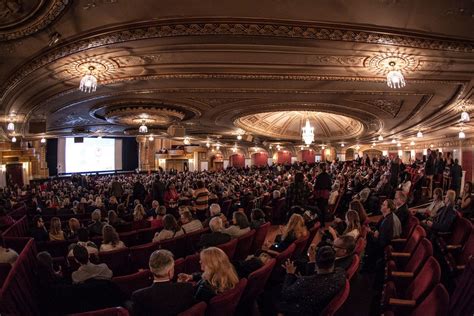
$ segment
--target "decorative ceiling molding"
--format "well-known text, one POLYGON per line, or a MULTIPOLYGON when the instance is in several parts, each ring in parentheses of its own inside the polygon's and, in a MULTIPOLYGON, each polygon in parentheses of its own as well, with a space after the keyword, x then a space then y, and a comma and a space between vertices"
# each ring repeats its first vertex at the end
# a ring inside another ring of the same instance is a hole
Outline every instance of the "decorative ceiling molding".
POLYGON ((43 29, 52 23, 66 8, 70 0, 53 0, 49 1, 33 0, 2 0, 0 3, 0 41, 8 41, 28 36, 43 29))
POLYGON ((403 104, 403 100, 383 99, 365 99, 363 100, 354 100, 352 101, 368 104, 377 108, 389 114, 394 118, 397 116, 403 104))
POLYGON ((343 25, 332 25, 324 23, 311 23, 280 21, 236 20, 215 19, 185 20, 155 21, 125 25, 111 30, 104 30, 102 34, 91 36, 85 35, 86 39, 79 39, 70 43, 56 47, 31 60, 22 66, 13 74, 9 76, 10 80, 6 81, 0 90, 3 99, 8 90, 13 88, 26 76, 50 63, 75 53, 104 46, 144 39, 189 36, 229 36, 272 37, 282 38, 350 42, 418 48, 422 49, 439 50, 474 53, 474 42, 455 40, 418 34, 414 35, 407 35, 393 32, 368 30, 359 26, 343 25))

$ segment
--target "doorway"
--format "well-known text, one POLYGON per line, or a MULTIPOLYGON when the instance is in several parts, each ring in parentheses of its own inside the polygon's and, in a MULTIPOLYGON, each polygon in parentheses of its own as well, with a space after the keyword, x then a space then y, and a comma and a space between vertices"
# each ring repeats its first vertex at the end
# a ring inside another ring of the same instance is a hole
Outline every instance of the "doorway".
POLYGON ((11 164, 7 164, 6 167, 6 178, 8 185, 12 185, 16 184, 21 187, 24 185, 23 178, 23 167, 22 163, 15 163, 11 164))

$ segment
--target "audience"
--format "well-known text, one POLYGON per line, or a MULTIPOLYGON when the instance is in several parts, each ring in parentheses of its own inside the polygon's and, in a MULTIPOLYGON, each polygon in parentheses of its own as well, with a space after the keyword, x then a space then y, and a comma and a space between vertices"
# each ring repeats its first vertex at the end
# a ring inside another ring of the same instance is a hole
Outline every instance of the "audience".
POLYGON ((203 224, 204 227, 208 227, 209 225, 210 220, 215 217, 220 217, 222 220, 225 226, 226 223, 227 225, 227 219, 224 214, 221 213, 221 209, 220 205, 216 203, 212 203, 209 208, 210 216, 210 217, 205 220, 203 224))
POLYGON ((256 229, 258 228, 262 225, 266 223, 265 218, 265 213, 260 209, 252 209, 250 218, 251 216, 250 228, 252 229, 256 229))
POLYGON ((90 241, 89 240, 89 235, 88 230, 84 228, 80 228, 77 232, 78 241, 77 244, 71 244, 69 248, 69 252, 68 256, 71 257, 73 256, 73 249, 75 245, 79 245, 85 247, 89 254, 89 256, 93 256, 98 257, 98 249, 96 244, 90 241))
POLYGON ((119 236, 114 227, 110 225, 104 225, 102 233, 103 239, 102 243, 100 247, 100 252, 104 252, 116 250, 126 247, 124 243, 120 241, 119 236))
POLYGON ((157 250, 150 255, 149 264, 149 268, 153 275, 154 280, 151 286, 135 291, 132 296, 132 305, 133 315, 137 316, 154 315, 167 315, 172 316, 182 312, 194 304, 194 289, 191 283, 185 283, 181 282, 177 283, 172 282, 174 275, 174 263, 173 254, 166 250, 157 250))
POLYGON ((250 230, 250 225, 247 217, 244 212, 237 211, 233 213, 232 224, 226 230, 225 228, 223 232, 229 235, 233 238, 236 238, 241 236, 249 232, 250 230))
POLYGON ((60 241, 65 240, 65 235, 61 227, 61 221, 58 217, 55 217, 51 218, 51 219, 49 235, 49 240, 54 241, 60 241))
POLYGON ((444 202, 445 206, 439 210, 437 216, 432 220, 426 220, 422 222, 423 227, 429 231, 434 233, 439 232, 449 232, 456 218, 456 212, 454 209, 456 193, 454 190, 448 190, 446 194, 444 202))
POLYGON ((223 232, 224 230, 222 219, 219 217, 215 217, 210 220, 209 225, 211 232, 206 234, 201 235, 198 245, 201 248, 205 248, 215 246, 229 242, 231 239, 230 235, 223 232))
POLYGON ((298 239, 304 237, 308 235, 308 232, 304 220, 302 216, 298 214, 293 214, 290 218, 285 228, 280 235, 277 235, 273 244, 266 244, 264 250, 268 251, 271 254, 276 255, 281 252, 285 250, 294 242, 298 239))
POLYGON ((101 220, 101 210, 97 209, 92 212, 91 217, 92 222, 89 224, 88 229, 90 236, 100 236, 102 233, 103 226, 105 225, 101 220))
POLYGON ((6 214, 6 211, 4 207, 0 206, 0 230, 4 230, 9 227, 15 223, 15 220, 10 216, 6 214))
POLYGON ((396 191, 395 196, 395 200, 394 200, 396 208, 395 212, 394 212, 399 219, 402 226, 402 227, 406 225, 410 214, 408 209, 407 202, 407 196, 405 192, 401 191, 396 191))
POLYGON ((193 219, 192 215, 190 211, 186 209, 186 210, 182 212, 180 217, 181 219, 181 224, 182 224, 181 228, 185 233, 189 233, 203 229, 203 226, 200 220, 196 219, 193 219))
POLYGON ((179 227, 177 222, 174 216, 170 214, 168 214, 164 216, 163 221, 163 228, 159 233, 157 232, 153 238, 153 242, 157 242, 163 240, 174 238, 184 234, 184 231, 179 227))
POLYGON ((30 235, 38 242, 44 241, 48 241, 49 239, 49 234, 44 224, 44 222, 42 217, 38 215, 37 215, 33 218, 32 223, 33 221, 33 227, 31 228, 30 235))
POLYGON ((18 254, 15 250, 5 247, 3 237, 0 233, 0 263, 5 263, 13 265, 17 259, 19 255, 18 254))
POLYGON ((77 238, 77 233, 81 225, 80 221, 76 218, 70 218, 68 221, 68 227, 69 229, 65 232, 65 236, 67 240, 72 240, 77 238))

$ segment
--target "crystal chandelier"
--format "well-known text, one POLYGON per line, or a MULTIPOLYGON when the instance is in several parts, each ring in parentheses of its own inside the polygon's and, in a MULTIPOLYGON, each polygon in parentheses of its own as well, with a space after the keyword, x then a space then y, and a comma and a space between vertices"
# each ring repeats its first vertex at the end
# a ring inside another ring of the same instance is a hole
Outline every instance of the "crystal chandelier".
POLYGON ((417 138, 422 138, 423 137, 423 133, 420 131, 418 131, 417 136, 417 138))
POLYGON ((43 138, 41 138, 40 143, 44 144, 45 142, 46 144, 46 140, 43 136, 43 138))
POLYGON ((306 119, 306 123, 304 127, 302 129, 302 138, 304 142, 306 145, 310 145, 314 140, 314 127, 311 126, 309 121, 310 120, 306 119))
POLYGON ((183 141, 184 145, 190 145, 190 141, 189 137, 185 137, 183 141))
POLYGON ((470 116, 469 114, 466 110, 465 106, 463 105, 461 109, 462 109, 461 116, 461 122, 469 122, 470 120, 470 116))
POLYGON ((396 62, 392 61, 388 63, 392 68, 392 70, 388 72, 387 77, 387 84, 390 88, 394 88, 394 89, 403 87, 406 85, 405 80, 400 70, 396 70, 395 68, 396 62))
POLYGON ((89 66, 89 69, 90 73, 83 76, 80 82, 80 86, 79 89, 84 92, 88 93, 96 91, 97 85, 97 79, 92 73, 95 68, 94 66, 89 66))
POLYGON ((13 131, 15 130, 15 126, 13 122, 9 122, 7 126, 7 130, 9 131, 13 131))
POLYGON ((148 133, 148 129, 146 125, 145 124, 145 119, 144 121, 143 119, 142 124, 139 128, 139 133, 148 133))

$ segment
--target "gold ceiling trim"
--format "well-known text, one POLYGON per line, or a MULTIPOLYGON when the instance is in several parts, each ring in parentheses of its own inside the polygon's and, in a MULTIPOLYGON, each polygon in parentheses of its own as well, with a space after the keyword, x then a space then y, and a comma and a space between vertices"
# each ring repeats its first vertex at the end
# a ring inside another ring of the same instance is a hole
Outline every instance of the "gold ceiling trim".
POLYGON ((473 53, 474 49, 474 44, 470 41, 453 40, 442 37, 431 36, 418 34, 414 35, 399 34, 394 30, 390 32, 368 30, 355 25, 332 25, 316 22, 312 23, 281 21, 265 21, 242 19, 226 20, 213 18, 215 19, 185 20, 154 21, 124 25, 114 29, 105 29, 102 34, 94 36, 83 35, 84 38, 53 48, 38 56, 23 65, 14 73, 9 76, 10 80, 6 81, 1 88, 1 99, 25 77, 48 64, 72 54, 96 48, 130 41, 169 37, 223 35, 227 36, 276 37, 281 38, 319 40, 349 42, 408 47, 424 49, 473 53))

